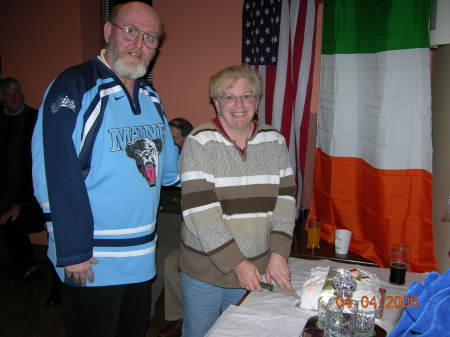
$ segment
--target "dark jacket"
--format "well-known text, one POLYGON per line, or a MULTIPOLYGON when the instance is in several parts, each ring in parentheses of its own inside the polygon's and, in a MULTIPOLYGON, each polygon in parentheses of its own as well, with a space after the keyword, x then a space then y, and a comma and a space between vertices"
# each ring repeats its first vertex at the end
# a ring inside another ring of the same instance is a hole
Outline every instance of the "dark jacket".
POLYGON ((23 223, 30 224, 29 232, 34 232, 43 230, 43 222, 42 213, 33 193, 32 173, 31 142, 32 135, 37 117, 37 110, 26 105, 24 110, 16 116, 10 116, 0 111, 0 212, 2 213, 6 210, 15 205, 22 206, 21 215, 17 221, 23 223))

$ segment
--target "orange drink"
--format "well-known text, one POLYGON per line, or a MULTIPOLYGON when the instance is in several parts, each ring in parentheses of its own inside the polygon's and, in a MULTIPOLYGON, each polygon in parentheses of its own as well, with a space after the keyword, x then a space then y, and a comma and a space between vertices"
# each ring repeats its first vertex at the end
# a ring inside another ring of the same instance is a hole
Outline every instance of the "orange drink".
POLYGON ((306 228, 308 232, 307 235, 307 248, 319 248, 320 236, 320 223, 319 219, 318 219, 310 218, 312 219, 308 219, 308 223, 306 228))
POLYGON ((317 228, 310 228, 308 229, 307 240, 307 247, 310 248, 317 248, 319 247, 320 237, 320 227, 315 227, 317 228))

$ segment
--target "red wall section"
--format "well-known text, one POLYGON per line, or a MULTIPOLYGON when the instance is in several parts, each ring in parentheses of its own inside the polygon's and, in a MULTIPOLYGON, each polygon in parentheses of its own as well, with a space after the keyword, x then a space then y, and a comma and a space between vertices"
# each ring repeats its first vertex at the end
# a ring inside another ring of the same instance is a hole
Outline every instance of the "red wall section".
POLYGON ((86 0, 35 0, 31 1, 21 0, 0 0, 0 9, 1 73, 2 77, 13 76, 22 83, 27 103, 35 107, 39 106, 45 89, 52 80, 63 70, 81 62, 97 53, 100 46, 100 40, 98 30, 100 19, 100 6, 98 1, 86 0))
POLYGON ((241 63, 241 41, 242 37, 241 28, 243 0, 229 0, 225 1, 213 0, 191 0, 187 1, 171 0, 153 0, 153 6, 160 16, 165 26, 166 34, 166 40, 162 46, 159 56, 154 67, 154 86, 161 95, 168 117, 173 118, 182 116, 190 120, 195 126, 210 119, 215 116, 214 107, 209 103, 208 88, 209 77, 225 66, 241 63))

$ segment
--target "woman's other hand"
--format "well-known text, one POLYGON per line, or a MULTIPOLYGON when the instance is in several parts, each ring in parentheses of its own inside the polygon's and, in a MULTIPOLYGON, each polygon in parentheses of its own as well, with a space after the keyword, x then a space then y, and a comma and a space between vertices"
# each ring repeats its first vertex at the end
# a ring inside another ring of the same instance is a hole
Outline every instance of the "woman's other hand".
POLYGON ((279 254, 275 253, 271 253, 271 256, 266 269, 266 274, 267 282, 270 283, 272 282, 272 279, 275 280, 279 287, 286 291, 294 293, 295 289, 292 288, 291 283, 291 277, 290 279, 291 274, 285 257, 279 254))

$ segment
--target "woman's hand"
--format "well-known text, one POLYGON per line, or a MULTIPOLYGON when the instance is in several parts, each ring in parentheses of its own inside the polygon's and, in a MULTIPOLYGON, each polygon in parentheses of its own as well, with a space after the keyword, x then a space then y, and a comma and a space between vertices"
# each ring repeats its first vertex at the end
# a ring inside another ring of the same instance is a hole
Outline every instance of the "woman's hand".
POLYGON ((248 260, 244 260, 233 269, 239 281, 240 286, 250 291, 259 290, 257 291, 262 291, 260 284, 262 280, 261 276, 257 268, 253 263, 248 260))
POLYGON ((290 271, 285 257, 279 254, 275 253, 271 253, 271 256, 268 263, 266 270, 266 274, 267 282, 270 283, 272 282, 272 279, 275 280, 279 287, 286 291, 294 293, 296 291, 292 287, 290 281, 291 281, 290 276, 290 271))

